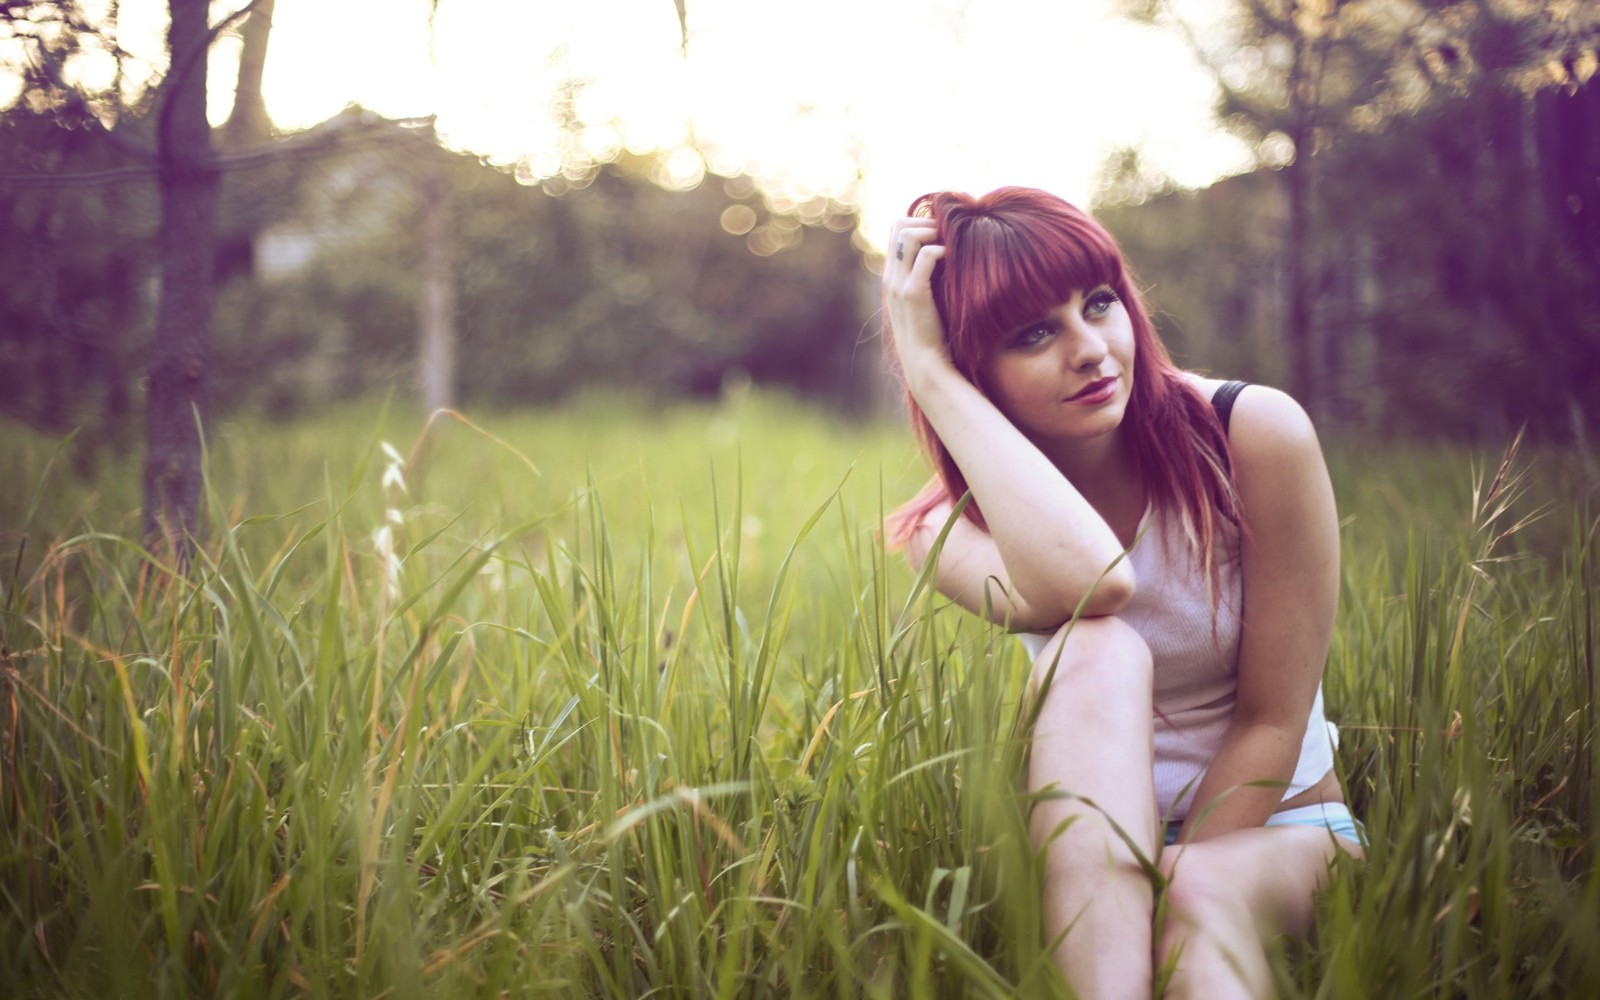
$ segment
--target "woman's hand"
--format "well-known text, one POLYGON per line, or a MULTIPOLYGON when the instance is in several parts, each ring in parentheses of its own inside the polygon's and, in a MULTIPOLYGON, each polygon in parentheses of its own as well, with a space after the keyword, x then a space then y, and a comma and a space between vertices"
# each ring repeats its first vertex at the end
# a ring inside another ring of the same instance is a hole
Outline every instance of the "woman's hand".
POLYGON ((933 220, 925 218, 903 218, 892 226, 883 273, 883 281, 888 324, 898 358, 913 395, 917 395, 920 384, 929 373, 952 367, 945 333, 933 299, 931 279, 935 264, 944 256, 945 246, 934 242, 937 228, 933 220))

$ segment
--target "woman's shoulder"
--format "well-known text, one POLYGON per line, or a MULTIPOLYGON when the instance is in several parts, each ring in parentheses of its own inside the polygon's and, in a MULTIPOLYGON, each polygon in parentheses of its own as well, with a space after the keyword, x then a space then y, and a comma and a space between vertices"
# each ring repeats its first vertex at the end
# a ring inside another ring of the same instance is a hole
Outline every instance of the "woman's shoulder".
MULTIPOLYGON (((1228 433, 1230 448, 1236 460, 1249 464, 1255 459, 1270 462, 1281 459, 1287 454, 1321 451, 1315 430, 1304 408, 1287 393, 1264 384, 1245 383, 1232 399, 1228 433)), ((1214 400, 1218 391, 1235 380, 1215 378, 1185 371, 1182 377, 1206 400, 1214 400)))
MULTIPOLYGON (((1267 433, 1274 429, 1289 430, 1300 428, 1310 429, 1310 421, 1304 409, 1287 393, 1264 384, 1244 382, 1236 397, 1234 413, 1241 416, 1253 429, 1263 426, 1267 433)), ((1204 399, 1213 400, 1221 387, 1238 381, 1211 377, 1185 371, 1182 376, 1204 399)))
POLYGON ((1258 393, 1260 388, 1254 383, 1244 382, 1237 380, 1217 378, 1203 375, 1195 372, 1185 371, 1180 375, 1188 384, 1196 390, 1201 397, 1211 401, 1224 386, 1232 384, 1247 388, 1254 388, 1258 393))
MULTIPOLYGON (((1228 437, 1231 452, 1243 470, 1259 463, 1276 464, 1289 459, 1314 455, 1320 460, 1320 444, 1313 424, 1305 410, 1290 394, 1266 385, 1252 384, 1239 393, 1233 403, 1228 437)), ((1213 385, 1200 387, 1201 392, 1208 395, 1224 382, 1210 379, 1204 381, 1213 385)))

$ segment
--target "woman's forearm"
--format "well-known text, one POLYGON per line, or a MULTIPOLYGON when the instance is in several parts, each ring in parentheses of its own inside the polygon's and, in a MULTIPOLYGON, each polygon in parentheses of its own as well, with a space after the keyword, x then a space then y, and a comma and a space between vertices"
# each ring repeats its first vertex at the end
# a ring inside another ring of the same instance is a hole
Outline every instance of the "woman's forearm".
POLYGON ((1008 573, 1015 595, 1036 610, 1064 622, 1091 591, 1087 613, 1108 614, 1120 610, 1132 595, 1135 582, 1130 564, 1120 558, 1124 549, 1107 522, 1038 447, 1031 442, 979 390, 950 366, 935 359, 906 374, 914 398, 967 480, 1008 573))
POLYGON ((1224 741, 1193 795, 1181 836, 1186 840, 1206 840, 1230 831, 1262 826, 1283 800, 1285 786, 1292 780, 1301 749, 1304 727, 1296 731, 1274 722, 1248 723, 1235 720, 1224 736, 1224 741))

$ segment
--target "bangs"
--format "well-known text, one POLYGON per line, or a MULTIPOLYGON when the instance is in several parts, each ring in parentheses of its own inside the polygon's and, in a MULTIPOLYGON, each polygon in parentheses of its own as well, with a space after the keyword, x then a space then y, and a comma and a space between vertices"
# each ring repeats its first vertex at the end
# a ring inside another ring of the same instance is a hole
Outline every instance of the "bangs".
POLYGON ((1022 325, 1039 319, 1074 295, 1107 284, 1121 292, 1124 272, 1120 253, 1108 233, 1086 216, 1063 213, 1026 213, 1000 212, 950 220, 949 248, 940 297, 948 305, 946 320, 953 350, 972 364, 1001 338, 1022 325))

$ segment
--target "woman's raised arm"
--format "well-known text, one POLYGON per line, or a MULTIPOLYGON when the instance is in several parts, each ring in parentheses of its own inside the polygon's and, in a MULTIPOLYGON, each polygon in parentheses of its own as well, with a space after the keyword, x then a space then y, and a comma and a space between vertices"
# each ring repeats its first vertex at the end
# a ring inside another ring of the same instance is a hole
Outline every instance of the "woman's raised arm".
MULTIPOLYGON (((889 327, 909 391, 965 477, 989 527, 987 533, 964 519, 952 527, 935 571, 938 589, 965 607, 1018 629, 1050 629, 1068 620, 1087 595, 1086 615, 1114 614, 1133 596, 1134 575, 1110 526, 1050 460, 953 366, 931 290, 932 271, 946 249, 936 243, 934 222, 911 217, 894 224, 883 274, 889 327)), ((911 535, 907 555, 920 568, 952 508, 943 504, 932 511, 911 535)))

